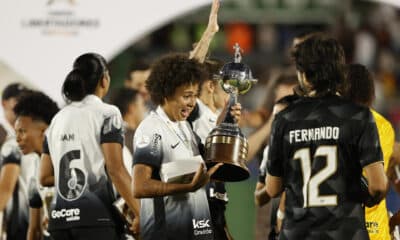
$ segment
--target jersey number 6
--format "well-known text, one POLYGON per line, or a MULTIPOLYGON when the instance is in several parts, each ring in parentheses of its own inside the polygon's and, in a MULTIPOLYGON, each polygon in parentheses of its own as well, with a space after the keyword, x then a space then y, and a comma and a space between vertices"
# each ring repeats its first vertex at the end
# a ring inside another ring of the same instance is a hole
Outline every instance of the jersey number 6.
POLYGON ((86 186, 86 175, 84 171, 81 166, 81 150, 73 150, 64 154, 60 161, 60 168, 58 186, 58 190, 62 198, 68 201, 72 201, 75 200, 81 196, 86 186))

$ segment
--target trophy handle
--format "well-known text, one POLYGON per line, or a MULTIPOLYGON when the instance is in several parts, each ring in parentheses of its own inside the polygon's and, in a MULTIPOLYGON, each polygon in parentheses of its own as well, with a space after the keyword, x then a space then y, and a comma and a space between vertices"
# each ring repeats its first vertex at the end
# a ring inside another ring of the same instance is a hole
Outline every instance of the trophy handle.
POLYGON ((232 116, 231 111, 231 107, 235 105, 237 102, 237 94, 233 93, 228 94, 230 95, 225 117, 223 121, 223 123, 237 124, 236 119, 232 116))

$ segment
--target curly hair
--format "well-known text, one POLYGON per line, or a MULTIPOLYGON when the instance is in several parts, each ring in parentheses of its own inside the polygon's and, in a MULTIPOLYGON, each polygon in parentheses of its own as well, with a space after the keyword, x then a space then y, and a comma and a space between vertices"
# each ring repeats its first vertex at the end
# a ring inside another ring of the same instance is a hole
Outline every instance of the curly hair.
POLYGON ((375 92, 374 81, 372 75, 364 65, 358 64, 350 64, 346 66, 345 72, 346 78, 342 94, 354 102, 370 107, 375 98, 375 92))
POLYGON ((54 116, 59 110, 57 104, 49 97, 43 93, 38 91, 33 91, 31 92, 21 97, 21 98, 16 105, 13 110, 17 116, 26 116, 30 117, 34 120, 44 121, 48 126, 54 116))
POLYGON ((339 91, 344 81, 344 73, 345 55, 342 46, 334 39, 319 35, 315 35, 307 39, 298 45, 292 54, 296 67, 299 72, 304 73, 308 81, 312 86, 312 90, 316 91, 318 95, 325 95, 329 93, 334 93, 339 91))
POLYGON ((162 57, 153 64, 151 68, 151 73, 146 83, 146 87, 150 94, 152 100, 155 104, 160 105, 164 104, 165 98, 172 97, 178 87, 190 84, 201 84, 207 77, 207 73, 205 70, 203 65, 194 59, 189 59, 187 54, 169 54, 162 57))

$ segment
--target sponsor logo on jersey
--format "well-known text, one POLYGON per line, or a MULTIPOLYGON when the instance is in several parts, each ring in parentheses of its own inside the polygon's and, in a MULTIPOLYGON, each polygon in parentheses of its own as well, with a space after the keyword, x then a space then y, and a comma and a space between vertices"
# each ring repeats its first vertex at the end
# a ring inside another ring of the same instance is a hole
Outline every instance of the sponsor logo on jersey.
POLYGON ((375 221, 366 221, 366 227, 368 231, 369 234, 378 234, 379 232, 379 223, 375 221))
POLYGON ((59 219, 66 218, 64 219, 68 222, 72 221, 76 221, 80 220, 80 209, 78 208, 67 209, 63 208, 64 209, 57 210, 53 210, 51 213, 51 217, 54 219, 59 219))
POLYGON ((200 220, 192 219, 193 227, 195 229, 200 229, 208 227, 212 227, 209 224, 210 220, 208 219, 204 219, 200 220))
POLYGON ((174 149, 178 146, 180 142, 175 143, 177 144, 171 144, 171 148, 174 149))
POLYGON ((221 193, 217 191, 216 192, 214 188, 210 188, 209 191, 210 196, 211 198, 215 198, 220 200, 222 201, 226 201, 227 203, 228 199, 227 193, 221 193))
POLYGON ((210 224, 210 220, 208 219, 202 219, 200 220, 192 219, 192 222, 194 230, 194 234, 195 236, 208 234, 212 234, 212 230, 210 224))

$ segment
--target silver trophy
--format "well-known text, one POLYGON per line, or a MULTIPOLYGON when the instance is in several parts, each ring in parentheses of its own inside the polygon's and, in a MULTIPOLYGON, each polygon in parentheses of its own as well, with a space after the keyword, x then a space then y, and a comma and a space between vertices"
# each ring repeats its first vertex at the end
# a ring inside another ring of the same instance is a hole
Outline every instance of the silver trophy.
MULTIPOLYGON (((249 176, 249 171, 245 164, 245 160, 248 153, 248 142, 242 133, 237 123, 228 110, 222 123, 212 130, 206 140, 206 162, 208 167, 211 167, 216 164, 220 163, 224 163, 211 177, 216 180, 232 182, 246 180, 249 176)), ((228 109, 237 103, 237 96, 240 94, 244 94, 249 91, 253 84, 258 80, 253 78, 252 73, 249 67, 241 62, 242 58, 240 45, 236 43, 234 46, 235 52, 234 62, 232 62, 225 64, 218 75, 214 76, 215 79, 219 80, 222 87, 225 92, 229 93, 230 97, 228 105, 228 109)))

